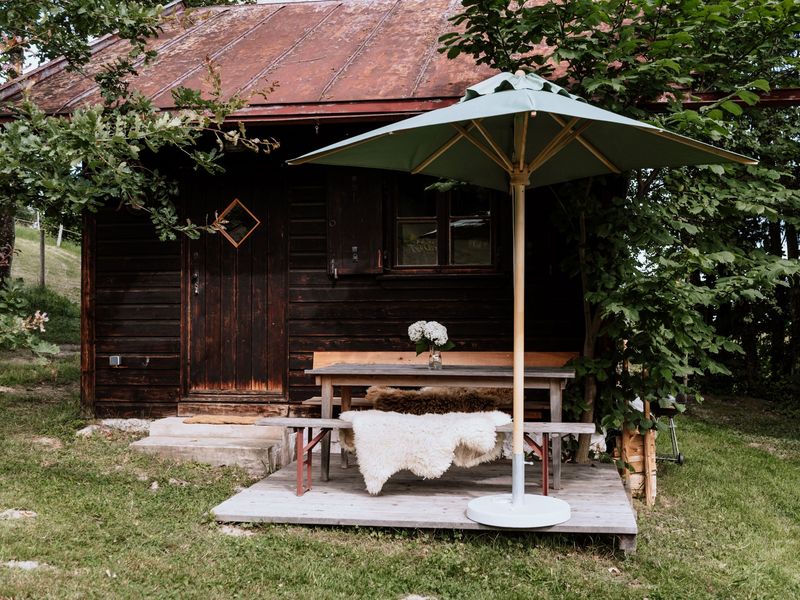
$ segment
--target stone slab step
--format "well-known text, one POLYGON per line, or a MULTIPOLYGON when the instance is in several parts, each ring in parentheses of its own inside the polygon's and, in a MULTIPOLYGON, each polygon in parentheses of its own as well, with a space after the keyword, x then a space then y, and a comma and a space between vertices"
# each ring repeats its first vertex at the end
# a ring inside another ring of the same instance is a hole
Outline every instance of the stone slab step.
POLYGON ((183 421, 188 417, 168 417, 154 421, 150 426, 150 435, 156 437, 227 438, 261 439, 268 441, 278 441, 282 439, 283 432, 281 427, 263 427, 252 425, 210 424, 188 424, 183 421))
POLYGON ((279 469, 282 463, 283 445, 280 440, 266 440, 262 438, 211 437, 165 436, 151 436, 132 443, 130 447, 134 450, 159 456, 163 458, 184 461, 193 461, 218 466, 240 466, 254 476, 259 477, 279 469))

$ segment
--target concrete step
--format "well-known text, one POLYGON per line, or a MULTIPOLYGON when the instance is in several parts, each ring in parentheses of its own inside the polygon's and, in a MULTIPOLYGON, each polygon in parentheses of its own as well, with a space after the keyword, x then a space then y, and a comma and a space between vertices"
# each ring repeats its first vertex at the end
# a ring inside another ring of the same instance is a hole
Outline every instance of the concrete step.
MULTIPOLYGON (((130 444, 133 450, 175 460, 199 462, 216 466, 239 466, 255 477, 261 477, 278 469, 291 460, 291 448, 286 448, 289 454, 284 454, 284 446, 281 439, 248 438, 240 437, 199 436, 194 438, 187 436, 168 436, 154 435, 150 436, 130 444)), ((274 429, 263 427, 254 427, 258 429, 274 429)))
POLYGON ((283 435, 283 428, 251 425, 205 424, 188 424, 183 422, 188 417, 168 417, 154 421, 150 426, 149 435, 158 437, 227 438, 263 439, 267 441, 281 440, 283 435))

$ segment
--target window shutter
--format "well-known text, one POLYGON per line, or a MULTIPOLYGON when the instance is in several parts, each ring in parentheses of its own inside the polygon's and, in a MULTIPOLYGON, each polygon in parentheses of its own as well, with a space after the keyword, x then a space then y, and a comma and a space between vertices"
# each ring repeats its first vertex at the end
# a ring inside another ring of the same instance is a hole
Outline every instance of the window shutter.
POLYGON ((378 274, 383 272, 383 248, 382 211, 384 200, 381 172, 365 170, 330 169, 328 176, 328 223, 327 232, 328 254, 328 273, 334 277, 361 274, 378 274))

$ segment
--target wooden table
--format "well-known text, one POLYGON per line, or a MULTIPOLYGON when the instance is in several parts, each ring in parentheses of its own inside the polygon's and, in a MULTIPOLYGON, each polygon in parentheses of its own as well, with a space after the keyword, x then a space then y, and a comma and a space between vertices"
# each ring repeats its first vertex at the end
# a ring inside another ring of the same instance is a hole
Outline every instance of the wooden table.
MULTIPOLYGON (((321 386, 321 418, 332 418, 334 387, 339 386, 343 410, 348 410, 353 386, 396 386, 419 387, 428 386, 482 388, 513 388, 512 368, 493 366, 468 366, 446 365, 442 370, 430 370, 424 365, 346 364, 342 363, 304 371, 316 377, 316 383, 321 386)), ((573 368, 530 367, 525 369, 525 389, 548 389, 552 422, 562 422, 562 392, 567 380, 576 377, 573 368)), ((553 459, 552 480, 554 489, 561 489, 561 440, 559 435, 552 438, 552 455, 553 459)), ((326 482, 329 477, 330 455, 330 435, 322 444, 322 478, 326 482)))

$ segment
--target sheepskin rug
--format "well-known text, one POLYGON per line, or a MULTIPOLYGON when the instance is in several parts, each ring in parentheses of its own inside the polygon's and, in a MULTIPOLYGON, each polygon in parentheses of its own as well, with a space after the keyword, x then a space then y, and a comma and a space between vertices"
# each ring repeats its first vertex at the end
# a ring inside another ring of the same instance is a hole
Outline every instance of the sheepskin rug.
POLYGON ((405 469, 425 479, 441 477, 451 465, 470 467, 496 459, 501 455, 504 436, 496 436, 495 427, 512 421, 508 415, 499 411, 416 415, 373 410, 343 412, 339 418, 353 424, 352 447, 345 439, 339 439, 345 449, 357 452, 359 469, 364 478, 367 490, 372 495, 378 494, 387 480, 394 474, 405 469))

